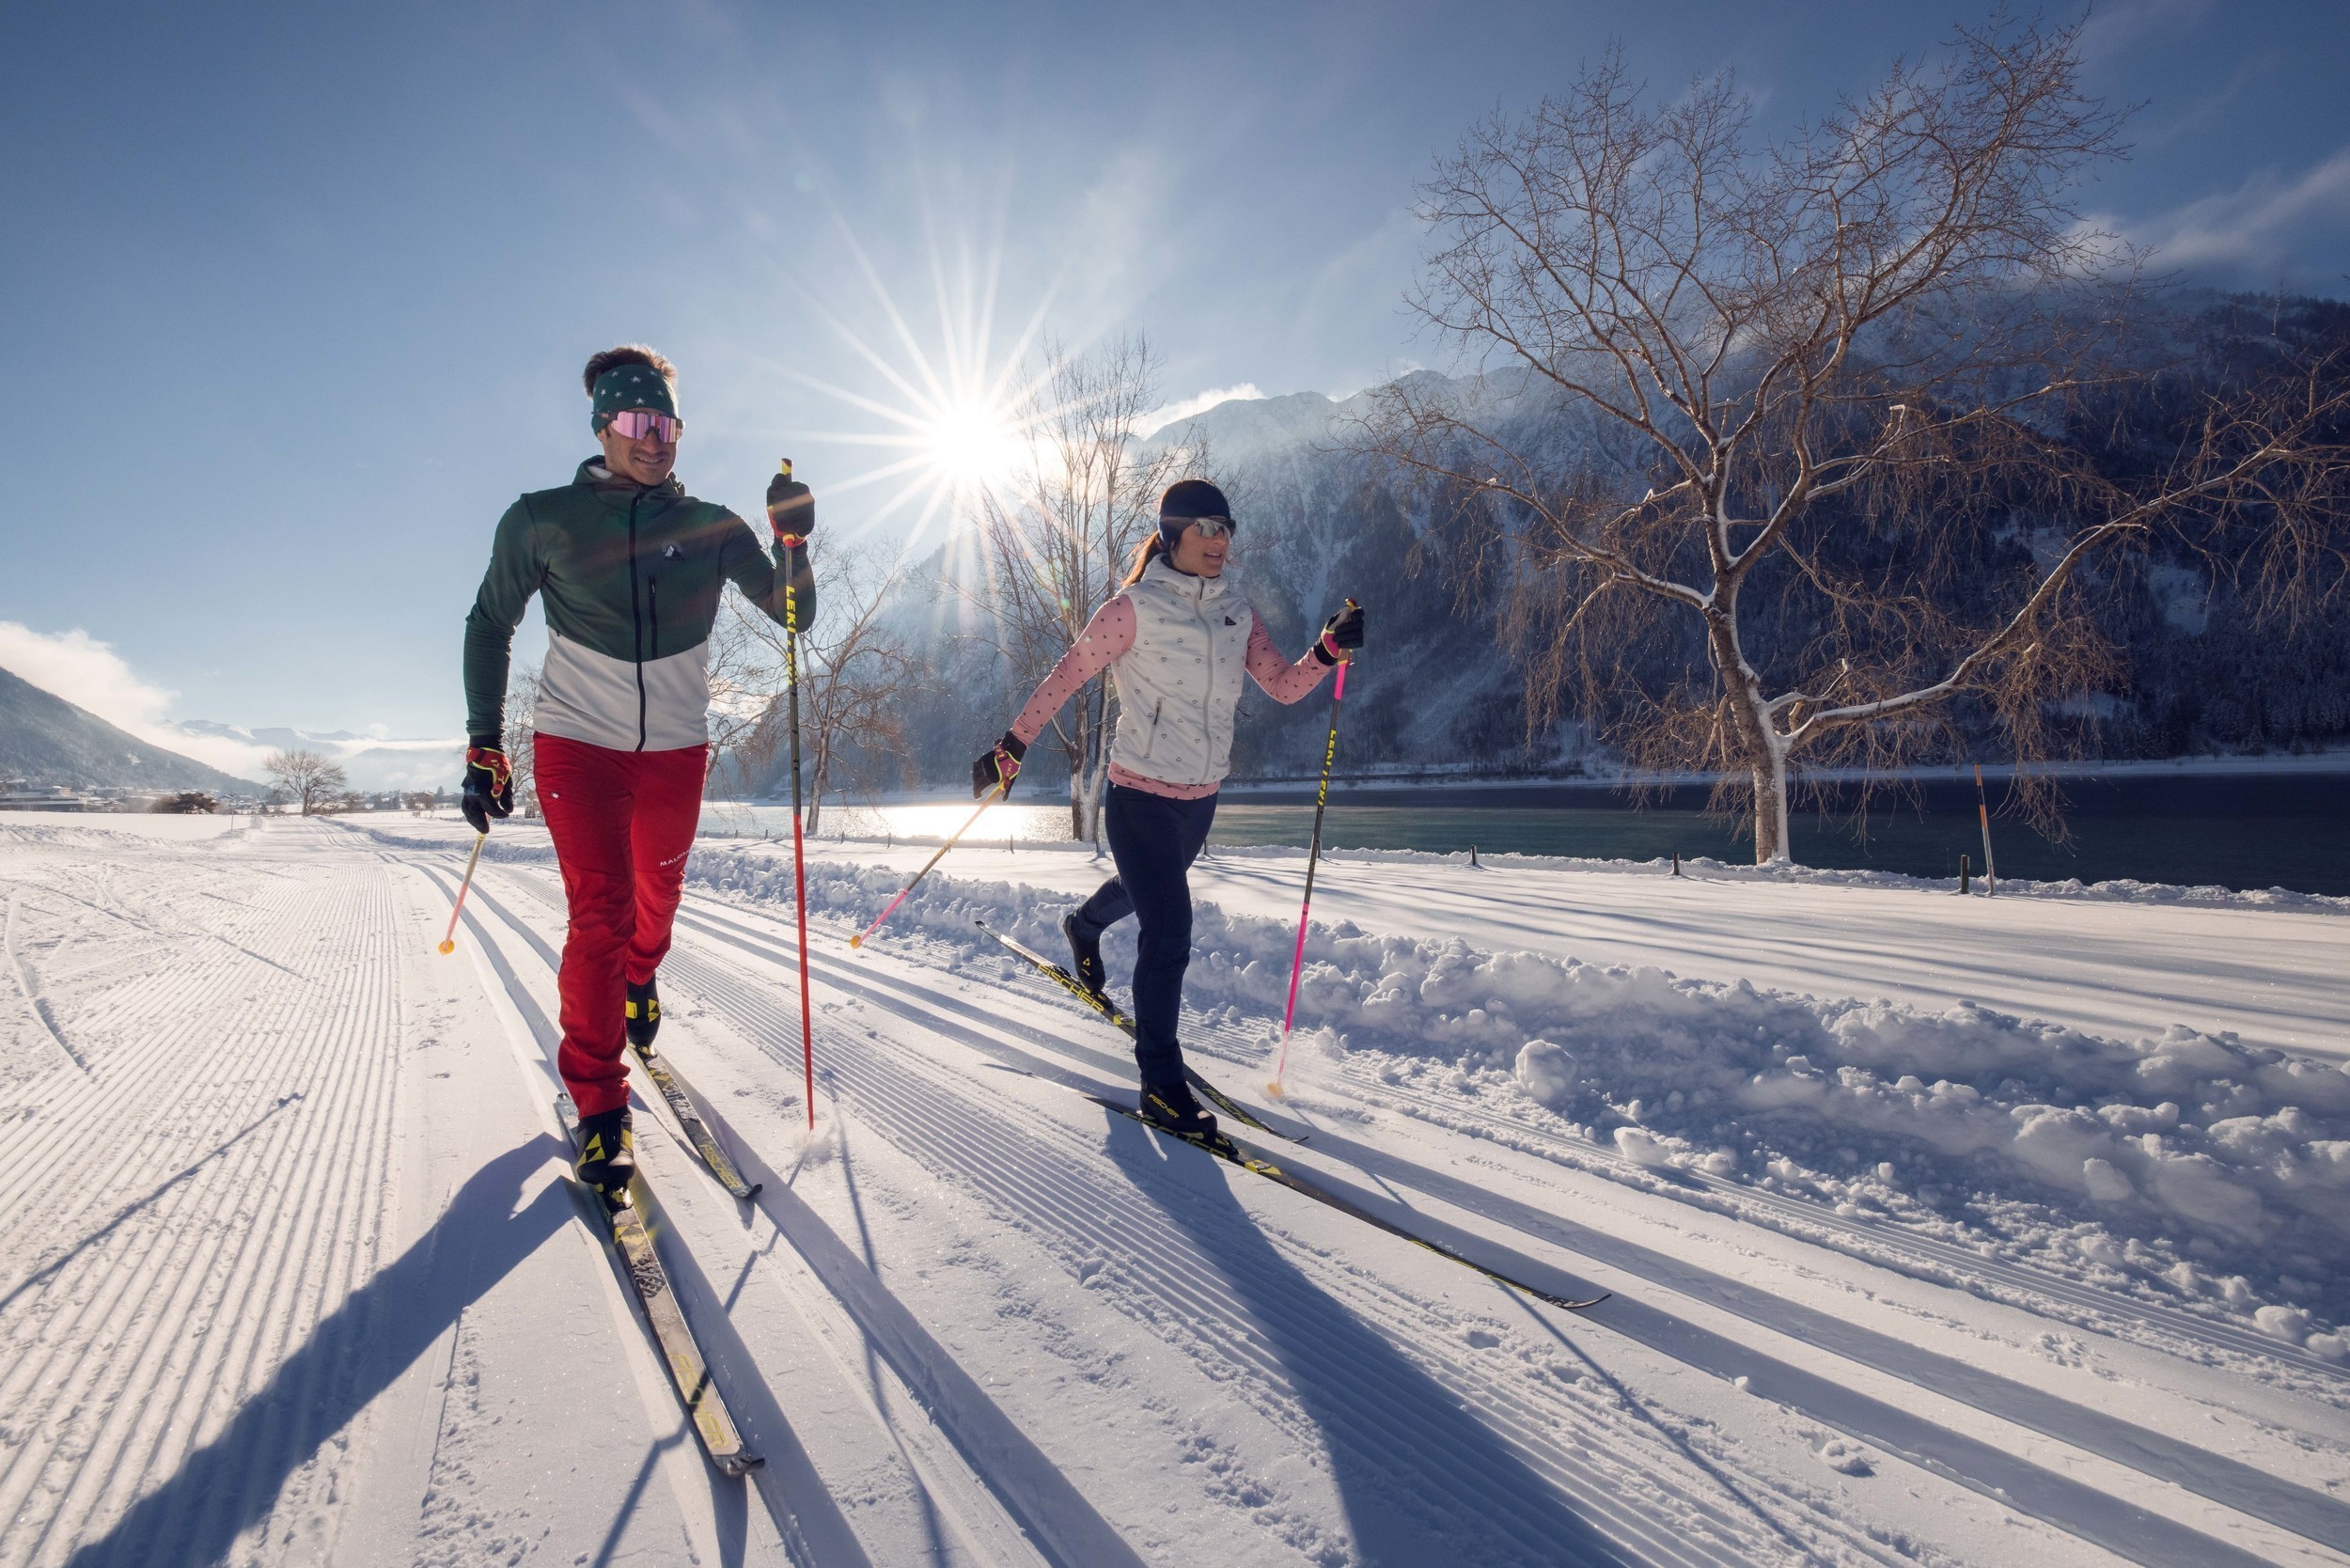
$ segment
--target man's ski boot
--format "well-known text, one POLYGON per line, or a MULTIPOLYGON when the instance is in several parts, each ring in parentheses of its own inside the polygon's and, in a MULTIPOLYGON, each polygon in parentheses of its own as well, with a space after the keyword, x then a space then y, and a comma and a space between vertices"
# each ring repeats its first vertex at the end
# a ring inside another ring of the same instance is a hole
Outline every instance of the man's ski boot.
POLYGON ((614 1110, 582 1118, 579 1124, 579 1153, 575 1173, 582 1184, 597 1191, 610 1207, 617 1209, 627 1203, 627 1188, 635 1168, 630 1108, 624 1105, 614 1110))
POLYGON ((640 1048, 651 1046, 660 1025, 660 1006, 655 980, 650 979, 641 985, 626 982, 625 1017, 627 1038, 631 1044, 640 1048))
POLYGON ((1218 1136, 1216 1119, 1197 1101, 1187 1082, 1179 1079, 1169 1084, 1144 1085, 1139 1107, 1144 1120, 1153 1125, 1181 1137, 1212 1143, 1218 1136))
POLYGON ((1080 923, 1078 912, 1072 910, 1061 921, 1061 930, 1071 948, 1073 958, 1072 974, 1089 990, 1098 996, 1104 996, 1107 973, 1101 958, 1099 932, 1089 932, 1080 923))

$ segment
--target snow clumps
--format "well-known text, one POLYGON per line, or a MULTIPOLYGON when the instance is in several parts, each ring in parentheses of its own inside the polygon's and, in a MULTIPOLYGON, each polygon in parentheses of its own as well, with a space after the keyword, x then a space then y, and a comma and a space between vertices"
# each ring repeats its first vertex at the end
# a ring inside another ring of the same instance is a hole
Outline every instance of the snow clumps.
MULTIPOLYGON (((1744 1182, 1825 1202, 1845 1219, 1898 1220, 1965 1232, 1977 1247, 2061 1256, 2071 1269, 2113 1272, 2250 1317, 2263 1295, 2301 1305, 2260 1308, 2261 1331, 2331 1356, 2342 1342, 2304 1309, 2350 1319, 2350 1071, 2176 1026, 2157 1039, 2113 1040, 1962 1002, 1939 1011, 1851 998, 1821 999, 1521 951, 1480 951, 1460 941, 1364 933, 1345 923, 1310 929, 1297 1009, 1340 1058, 1420 1094, 1518 1097, 1642 1169, 1744 1182)), ((1284 1002, 1294 927, 1199 905, 1185 1000, 1209 1019, 1278 1021, 1284 1002)), ((893 934, 922 933, 977 959, 995 956, 974 918, 1049 951, 1068 899, 1044 889, 932 874, 891 917, 893 934)), ((860 927, 901 886, 897 870, 817 860, 807 867, 810 913, 860 927)), ((696 882, 754 900, 790 901, 789 859, 702 845, 689 872, 696 882)), ((1105 946, 1113 975, 1131 962, 1131 927, 1117 927, 1105 946)))

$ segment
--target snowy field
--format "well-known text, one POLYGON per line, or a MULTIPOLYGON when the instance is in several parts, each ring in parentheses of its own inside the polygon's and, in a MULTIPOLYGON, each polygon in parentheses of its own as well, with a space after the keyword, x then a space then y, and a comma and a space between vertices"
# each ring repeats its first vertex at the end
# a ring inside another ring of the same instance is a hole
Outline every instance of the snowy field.
POLYGON ((745 1483, 709 1470, 563 1168, 549 1069, 562 896, 542 831, 511 823, 493 837, 455 957, 434 955, 469 836, 460 823, 0 816, 8 1000, 0 1010, 0 1194, 27 1223, 0 1280, 0 1563, 2350 1563, 2350 909, 2342 902, 2124 888, 2006 888, 1992 902, 1900 879, 1356 855, 1324 864, 1286 1098, 1267 1095, 1303 857, 1222 850, 1203 868, 1186 1038, 1203 1073, 1308 1143, 1257 1140, 1293 1168, 1464 1254, 1599 1307, 1569 1314, 1139 1127, 1068 1091, 1128 1084, 1122 1041, 978 933, 976 917, 1039 946, 1104 869, 1078 850, 958 850, 860 956, 844 942, 930 852, 826 843, 810 860, 819 1135, 805 1132, 787 850, 704 843, 664 977, 665 1045, 762 1191, 732 1201, 641 1097, 637 1120, 663 1256, 747 1438, 768 1460, 745 1483))

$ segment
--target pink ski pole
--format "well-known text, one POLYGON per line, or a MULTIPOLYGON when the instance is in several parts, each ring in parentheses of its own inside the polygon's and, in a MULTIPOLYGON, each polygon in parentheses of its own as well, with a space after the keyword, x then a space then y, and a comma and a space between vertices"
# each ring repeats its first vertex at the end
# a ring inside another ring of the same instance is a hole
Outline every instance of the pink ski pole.
POLYGON ((940 848, 870 924, 851 939, 852 949, 860 949, 867 938, 885 922, 899 905, 976 822, 988 807, 1003 796, 1008 787, 1008 781, 999 781, 975 809, 970 817, 940 848))
POLYGON ((1338 665, 1332 713, 1318 792, 1316 812, 1309 846, 1308 866, 1297 931, 1281 1043, 1276 1073, 1266 1090, 1277 1098, 1285 1096, 1286 1057, 1293 1023, 1309 911, 1338 727, 1339 713, 1351 658, 1338 665))

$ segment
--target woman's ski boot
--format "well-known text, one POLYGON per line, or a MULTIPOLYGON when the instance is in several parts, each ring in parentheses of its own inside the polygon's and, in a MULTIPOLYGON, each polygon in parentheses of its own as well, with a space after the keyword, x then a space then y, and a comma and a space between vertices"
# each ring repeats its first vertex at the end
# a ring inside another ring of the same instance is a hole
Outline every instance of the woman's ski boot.
POLYGON ((1072 972, 1081 984, 1097 996, 1104 996, 1107 973, 1101 958, 1099 931, 1090 931, 1080 922, 1078 912, 1072 910, 1062 920, 1061 929, 1073 953, 1072 972))
POLYGON ((1143 1118, 1152 1125, 1183 1137, 1203 1142, 1213 1141, 1217 1136, 1217 1120, 1196 1100, 1187 1082, 1179 1079, 1169 1084, 1144 1085, 1139 1107, 1143 1118))

